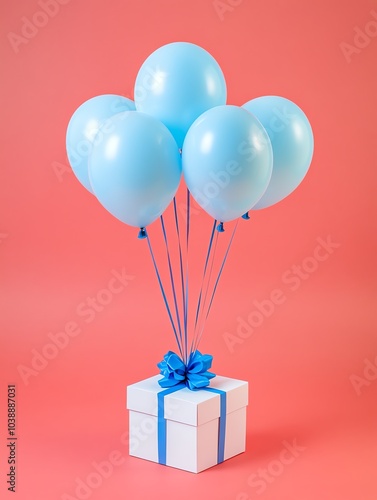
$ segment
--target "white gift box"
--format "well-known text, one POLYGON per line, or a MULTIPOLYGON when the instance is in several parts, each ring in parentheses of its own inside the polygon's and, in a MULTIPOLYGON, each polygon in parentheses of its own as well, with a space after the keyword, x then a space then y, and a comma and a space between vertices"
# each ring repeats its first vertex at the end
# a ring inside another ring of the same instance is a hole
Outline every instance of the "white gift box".
POLYGON ((248 402, 248 383, 244 381, 218 376, 210 380, 209 390, 204 389, 192 391, 185 387, 165 395, 160 394, 168 390, 161 388, 158 382, 162 377, 157 375, 127 387, 127 407, 129 411, 130 436, 129 447, 129 455, 196 473, 204 470, 245 451, 246 431, 246 409, 248 402), (211 390, 219 390, 222 395, 211 390), (160 413, 159 410, 158 399, 160 399, 160 413))

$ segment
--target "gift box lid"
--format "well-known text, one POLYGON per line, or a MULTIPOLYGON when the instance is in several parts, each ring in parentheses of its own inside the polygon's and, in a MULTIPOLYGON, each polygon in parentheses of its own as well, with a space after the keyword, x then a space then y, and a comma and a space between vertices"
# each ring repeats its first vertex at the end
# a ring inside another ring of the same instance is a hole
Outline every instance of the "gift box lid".
MULTIPOLYGON (((164 399, 164 415, 165 419, 172 420, 190 425, 197 426, 201 425, 220 416, 220 395, 210 391, 203 390, 191 391, 186 387, 175 392, 166 395, 164 399)), ((161 378, 161 375, 156 375, 127 387, 127 409, 155 416, 157 416, 158 405, 157 400, 157 394, 165 390, 159 386, 158 382, 161 378)), ((220 376, 216 376, 215 378, 211 379, 209 387, 221 390, 226 392, 226 403, 227 413, 230 413, 248 405, 248 382, 220 376)))

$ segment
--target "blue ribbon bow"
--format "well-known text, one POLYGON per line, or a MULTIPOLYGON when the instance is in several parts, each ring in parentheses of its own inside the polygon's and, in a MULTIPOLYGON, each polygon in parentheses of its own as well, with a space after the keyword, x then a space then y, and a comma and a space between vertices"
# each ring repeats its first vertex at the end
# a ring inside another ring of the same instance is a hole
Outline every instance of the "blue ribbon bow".
POLYGON ((213 356, 208 354, 201 354, 198 350, 190 354, 187 366, 180 357, 175 353, 169 350, 164 356, 164 359, 159 363, 157 365, 163 377, 158 382, 161 387, 166 388, 172 387, 180 384, 184 384, 191 390, 197 390, 208 386, 210 382, 209 381, 217 375, 208 371, 212 364, 213 356))
POLYGON ((217 462, 221 464, 224 460, 226 422, 226 392, 219 389, 208 387, 211 379, 217 375, 208 371, 212 364, 213 356, 196 351, 190 354, 187 366, 183 361, 175 352, 168 351, 165 355, 163 360, 157 365, 163 377, 158 381, 159 385, 166 389, 157 393, 158 405, 158 412, 157 416, 158 424, 158 463, 166 465, 166 453, 167 431, 166 420, 164 416, 164 396, 180 390, 187 386, 191 391, 201 389, 215 393, 220 395, 220 409, 218 439, 218 443, 217 462))

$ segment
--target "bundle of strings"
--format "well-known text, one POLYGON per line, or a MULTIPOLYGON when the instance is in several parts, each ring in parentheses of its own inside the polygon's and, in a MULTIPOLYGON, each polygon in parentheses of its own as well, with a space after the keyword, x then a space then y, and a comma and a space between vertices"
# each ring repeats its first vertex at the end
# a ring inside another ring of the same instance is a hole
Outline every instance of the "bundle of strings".
POLYGON ((198 297, 197 296, 192 336, 189 331, 189 251, 190 229, 190 193, 187 189, 185 231, 181 231, 178 214, 176 198, 173 199, 174 223, 178 248, 179 272, 173 272, 177 269, 173 262, 169 242, 167 226, 161 214, 160 221, 166 256, 171 295, 169 300, 166 286, 152 246, 149 234, 145 228, 141 228, 139 237, 147 240, 150 253, 161 292, 178 348, 179 356, 169 351, 158 365, 164 378, 160 385, 167 387, 169 383, 175 380, 179 383, 184 382, 191 390, 199 388, 209 384, 209 380, 214 375, 207 371, 212 362, 212 356, 201 354, 198 350, 213 303, 218 286, 238 224, 237 220, 216 275, 214 273, 216 252, 218 248, 218 238, 224 238, 224 227, 221 221, 214 220, 209 240, 198 297), (177 371, 168 372, 167 355, 174 365, 180 367, 177 371), (198 388, 192 381, 200 382, 198 388))

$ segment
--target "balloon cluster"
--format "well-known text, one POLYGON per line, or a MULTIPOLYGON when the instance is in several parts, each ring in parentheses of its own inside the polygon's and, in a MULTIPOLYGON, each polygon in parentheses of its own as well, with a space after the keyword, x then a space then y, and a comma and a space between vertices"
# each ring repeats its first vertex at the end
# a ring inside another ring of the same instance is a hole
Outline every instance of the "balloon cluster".
POLYGON ((142 65, 137 75, 134 92, 134 102, 122 96, 102 95, 88 100, 77 109, 69 123, 66 140, 68 159, 77 178, 113 216, 132 226, 144 228, 161 215, 173 199, 180 183, 182 172, 189 191, 199 205, 215 219, 223 223, 243 216, 247 218, 247 211, 268 207, 288 196, 302 181, 309 168, 313 153, 313 135, 308 119, 299 107, 287 99, 276 96, 254 98, 242 106, 226 105, 227 90, 223 73, 217 62, 207 51, 191 43, 178 42, 166 45, 153 52, 142 65))

